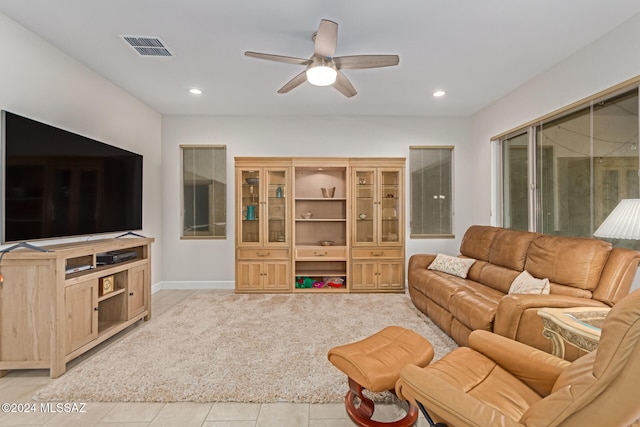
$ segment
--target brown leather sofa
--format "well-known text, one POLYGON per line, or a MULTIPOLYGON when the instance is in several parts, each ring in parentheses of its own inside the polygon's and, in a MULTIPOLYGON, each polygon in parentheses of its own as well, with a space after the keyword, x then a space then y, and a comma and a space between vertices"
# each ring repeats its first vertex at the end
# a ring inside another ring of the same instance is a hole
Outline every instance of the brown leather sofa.
MULTIPOLYGON (((475 225, 467 230, 461 242, 460 256, 476 259, 465 278, 427 269, 437 255, 417 254, 410 257, 408 268, 408 283, 409 293, 414 305, 461 345, 469 345, 469 334, 475 330, 487 330, 550 353, 552 343, 542 335, 543 325, 537 312, 540 307, 568 307, 581 306, 610 307, 627 295, 640 261, 640 251, 612 247, 610 243, 596 239, 556 236, 475 225), (550 282, 550 294, 508 294, 511 283, 524 269, 537 278, 548 278, 550 282)), ((568 351, 565 357, 570 361, 579 355, 576 351, 568 351)))
POLYGON ((575 427, 598 426, 625 427, 640 422, 640 407, 637 394, 640 371, 640 290, 636 290, 614 306, 605 319, 598 349, 571 363, 528 346, 485 331, 474 331, 470 336, 470 347, 460 347, 427 366, 406 365, 400 371, 400 377, 396 384, 396 392, 399 398, 423 405, 433 419, 452 427, 526 426, 531 427, 575 427))

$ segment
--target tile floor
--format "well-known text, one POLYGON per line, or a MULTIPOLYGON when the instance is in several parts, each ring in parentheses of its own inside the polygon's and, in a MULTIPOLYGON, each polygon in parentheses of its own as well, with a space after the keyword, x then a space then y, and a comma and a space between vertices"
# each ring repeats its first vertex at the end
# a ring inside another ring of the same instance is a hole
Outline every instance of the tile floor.
MULTIPOLYGON (((284 402, 264 404, 224 403, 126 403, 88 403, 82 408, 78 405, 60 409, 84 412, 54 412, 54 408, 41 407, 40 402, 35 402, 30 399, 38 389, 51 381, 48 370, 21 370, 10 371, 8 375, 0 379, 0 403, 5 404, 25 404, 36 411, 19 413, 5 412, 4 405, 0 417, 0 426, 87 427, 93 426, 114 427, 180 426, 225 427, 349 427, 355 425, 348 417, 342 404, 296 404, 284 402)), ((165 290, 155 293, 152 299, 153 317, 157 316, 196 291, 180 290, 165 290)), ((389 421, 397 418, 399 414, 397 407, 390 405, 378 406, 374 419, 389 421)), ((68 364, 67 369, 71 369, 83 360, 121 338, 128 331, 124 331, 68 364)), ((427 427, 427 422, 421 416, 416 426, 427 427)))

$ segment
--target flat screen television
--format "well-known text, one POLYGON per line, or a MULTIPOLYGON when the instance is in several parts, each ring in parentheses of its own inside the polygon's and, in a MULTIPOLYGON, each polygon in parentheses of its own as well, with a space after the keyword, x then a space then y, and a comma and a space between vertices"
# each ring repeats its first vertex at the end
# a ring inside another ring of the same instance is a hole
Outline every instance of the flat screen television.
POLYGON ((0 147, 2 174, 1 239, 4 243, 138 230, 142 229, 142 175, 143 157, 138 154, 113 146, 6 111, 2 111, 2 143, 0 147))

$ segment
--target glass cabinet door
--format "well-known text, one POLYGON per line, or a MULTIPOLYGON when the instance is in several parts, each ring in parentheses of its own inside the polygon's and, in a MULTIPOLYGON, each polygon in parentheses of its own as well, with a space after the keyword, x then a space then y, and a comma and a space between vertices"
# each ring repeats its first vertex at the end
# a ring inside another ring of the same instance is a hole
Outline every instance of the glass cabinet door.
POLYGON ((355 180, 354 184, 355 188, 355 219, 355 243, 372 243, 376 241, 375 212, 376 203, 375 196, 375 169, 361 170, 355 170, 355 180))
POLYGON ((242 184, 241 185, 241 208, 242 216, 240 237, 242 243, 256 243, 260 242, 260 211, 259 213, 261 184, 259 170, 243 170, 241 173, 242 184))
POLYGON ((400 198, 402 195, 399 188, 400 178, 399 171, 389 170, 382 170, 380 174, 380 193, 379 198, 381 206, 380 216, 381 224, 380 239, 381 243, 398 243, 400 238, 399 232, 400 228, 399 217, 400 213, 400 198))
POLYGON ((268 218, 266 235, 268 243, 284 243, 288 241, 288 237, 286 232, 287 216, 286 201, 287 203, 287 178, 285 170, 267 170, 266 174, 267 178, 267 201, 266 205, 268 218))
POLYGON ((400 197, 402 197, 400 186, 401 180, 400 170, 396 169, 373 168, 371 169, 357 169, 354 175, 355 203, 354 210, 355 234, 354 239, 356 244, 369 244, 373 245, 396 244, 401 242, 400 230, 401 224, 401 208, 400 197))

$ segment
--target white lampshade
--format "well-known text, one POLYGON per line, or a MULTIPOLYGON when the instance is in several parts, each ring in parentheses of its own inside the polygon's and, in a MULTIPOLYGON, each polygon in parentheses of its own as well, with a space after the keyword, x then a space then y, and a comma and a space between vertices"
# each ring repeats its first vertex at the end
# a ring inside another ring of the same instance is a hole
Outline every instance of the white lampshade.
POLYGON ((306 75, 308 82, 314 85, 319 86, 325 86, 332 85, 336 80, 337 75, 337 71, 333 65, 329 62, 322 60, 315 64, 310 66, 306 71, 306 75))
POLYGON ((640 240, 640 199, 623 199, 620 202, 595 232, 593 236, 604 238, 640 240))

